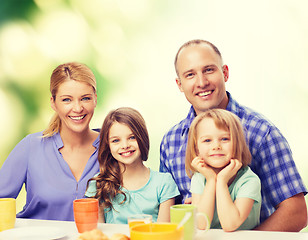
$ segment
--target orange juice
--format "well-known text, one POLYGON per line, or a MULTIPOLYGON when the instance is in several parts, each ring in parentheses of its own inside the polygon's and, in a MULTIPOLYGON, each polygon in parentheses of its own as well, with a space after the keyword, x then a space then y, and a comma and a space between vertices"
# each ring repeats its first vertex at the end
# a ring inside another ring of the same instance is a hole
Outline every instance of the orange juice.
POLYGON ((166 223, 151 223, 147 224, 143 224, 137 225, 131 228, 130 229, 130 239, 133 240, 145 240, 143 239, 150 240, 183 240, 184 238, 184 229, 185 228, 181 227, 177 229, 178 224, 166 223))
POLYGON ((129 228, 130 228, 137 225, 151 223, 152 221, 152 215, 146 214, 133 214, 135 215, 128 216, 128 222, 129 228))
POLYGON ((145 221, 137 220, 135 221, 130 221, 128 224, 130 229, 131 228, 134 226, 141 224, 145 224, 145 221))

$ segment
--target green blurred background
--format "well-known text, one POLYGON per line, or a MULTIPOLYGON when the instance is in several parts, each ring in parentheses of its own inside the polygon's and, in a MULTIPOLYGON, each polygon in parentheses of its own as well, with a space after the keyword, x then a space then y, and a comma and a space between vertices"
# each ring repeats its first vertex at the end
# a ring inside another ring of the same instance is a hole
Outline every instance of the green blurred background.
MULTIPOLYGON (((222 52, 225 63, 229 65, 230 75, 227 88, 238 101, 262 113, 278 126, 288 140, 293 151, 295 161, 306 185, 308 185, 308 154, 306 150, 307 124, 308 84, 306 75, 308 64, 308 16, 306 12, 308 5, 307 0, 261 0, 257 1, 237 0, 232 1, 224 0, 211 1, 187 0, 43 0, 0 0, 0 96, 2 120, 0 126, 0 167, 12 149, 26 134, 43 130, 47 125, 53 113, 50 107, 49 78, 52 71, 59 64, 70 61, 78 61, 87 64, 95 73, 98 83, 98 105, 92 123, 93 128, 100 127, 107 112, 117 107, 126 106, 133 107, 140 111, 147 123, 151 144, 150 155, 147 165, 157 171, 159 164, 159 146, 162 136, 168 129, 186 116, 189 106, 185 98, 176 86, 173 62, 176 52, 183 43, 194 38, 201 38, 214 42, 222 52)), ((25 194, 23 190, 18 199, 18 211, 22 208, 25 201, 25 194)))

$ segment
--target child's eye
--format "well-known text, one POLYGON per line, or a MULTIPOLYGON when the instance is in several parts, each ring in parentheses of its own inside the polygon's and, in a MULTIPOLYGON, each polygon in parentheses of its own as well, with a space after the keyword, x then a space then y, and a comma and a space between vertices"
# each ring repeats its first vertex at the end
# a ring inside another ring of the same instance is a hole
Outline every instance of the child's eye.
POLYGON ((221 141, 227 141, 231 140, 227 137, 225 137, 221 139, 223 140, 221 141))
POLYGON ((203 143, 204 142, 208 143, 211 142, 211 139, 204 139, 203 143))
POLYGON ((131 136, 130 139, 135 140, 136 139, 135 136, 131 136))
POLYGON ((116 143, 120 141, 118 139, 114 139, 110 142, 112 143, 116 143))

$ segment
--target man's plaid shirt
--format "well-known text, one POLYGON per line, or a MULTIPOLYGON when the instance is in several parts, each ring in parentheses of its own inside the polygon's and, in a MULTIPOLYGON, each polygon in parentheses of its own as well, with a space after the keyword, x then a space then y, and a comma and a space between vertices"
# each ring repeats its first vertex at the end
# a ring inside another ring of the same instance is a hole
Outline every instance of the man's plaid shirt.
MULTIPOLYGON (((229 102, 226 110, 230 111, 239 117, 243 125, 250 151, 252 155, 252 160, 250 167, 260 178, 262 187, 261 191, 262 197, 261 217, 261 222, 267 218, 275 211, 275 207, 281 202, 290 197, 302 192, 307 193, 306 189, 295 165, 290 148, 286 140, 277 127, 260 114, 246 107, 240 105, 232 98, 230 93, 227 92, 229 98, 229 102)), ((162 140, 160 148, 160 171, 171 173, 180 191, 182 198, 182 202, 186 198, 191 196, 190 189, 190 178, 186 175, 185 168, 185 155, 189 128, 195 116, 195 112, 192 106, 186 118, 169 130, 165 135, 162 140)))

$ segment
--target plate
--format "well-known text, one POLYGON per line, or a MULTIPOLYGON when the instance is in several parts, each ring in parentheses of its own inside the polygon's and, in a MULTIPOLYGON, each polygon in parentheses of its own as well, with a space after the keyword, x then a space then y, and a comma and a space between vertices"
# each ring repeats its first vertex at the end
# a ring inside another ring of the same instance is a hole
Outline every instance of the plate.
POLYGON ((0 232, 0 239, 3 240, 33 240, 45 240, 60 239, 66 236, 66 235, 61 229, 54 227, 18 227, 20 228, 15 228, 7 230, 0 232))

